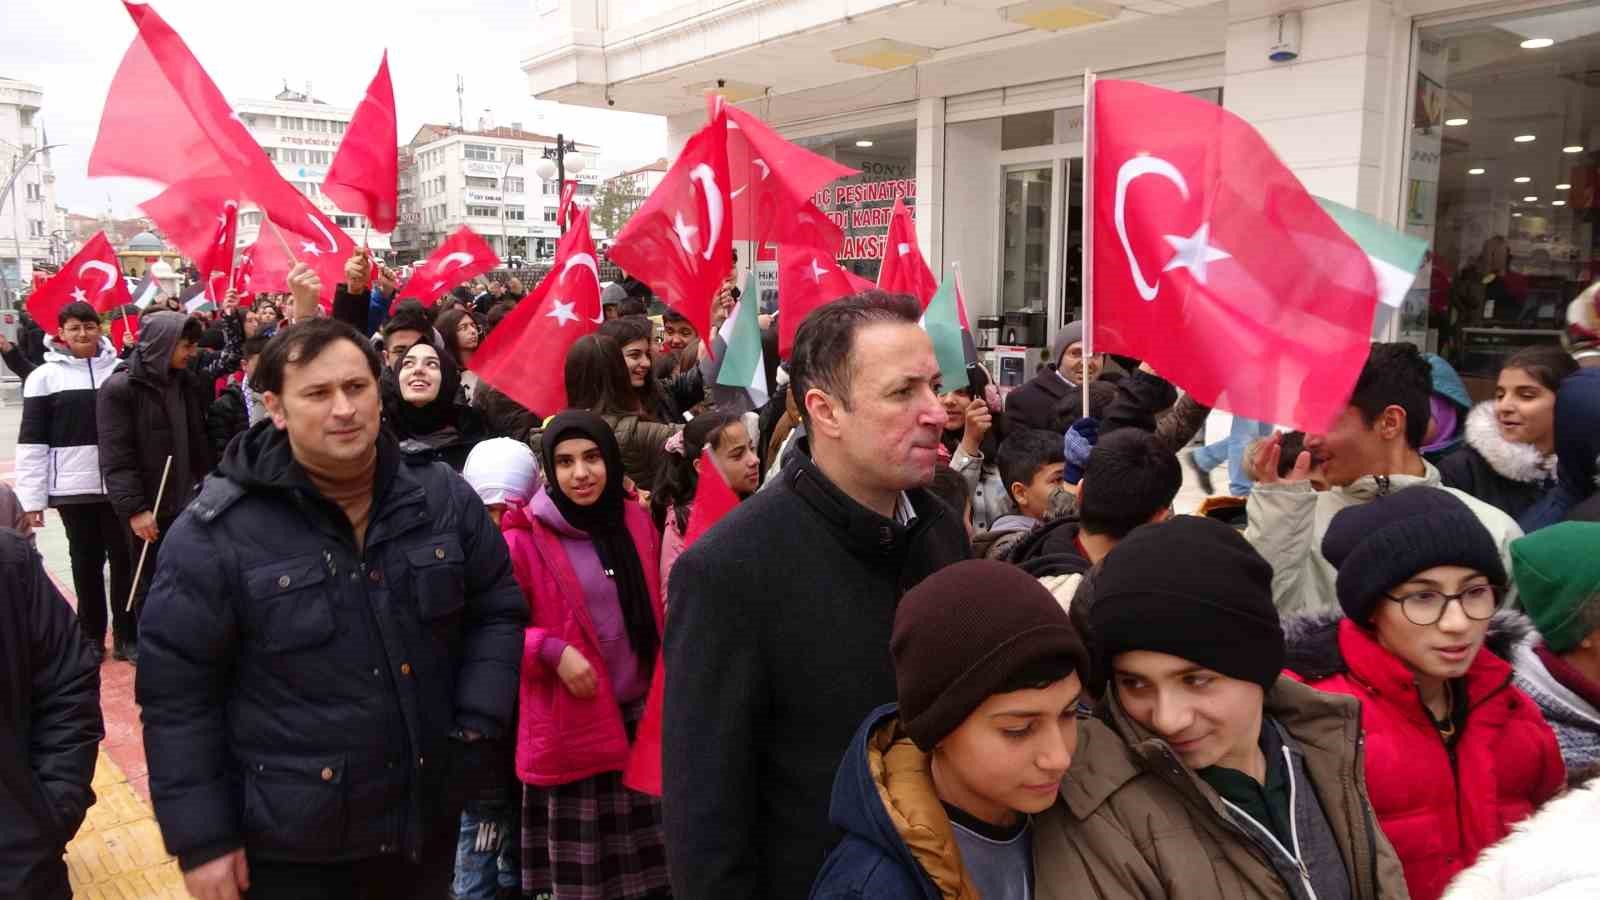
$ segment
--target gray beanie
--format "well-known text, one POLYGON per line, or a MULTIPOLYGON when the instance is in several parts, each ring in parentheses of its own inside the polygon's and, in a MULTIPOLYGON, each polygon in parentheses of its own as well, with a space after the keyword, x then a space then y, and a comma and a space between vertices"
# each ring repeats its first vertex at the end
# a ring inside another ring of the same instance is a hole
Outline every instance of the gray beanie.
POLYGON ((1051 343, 1051 365, 1059 366, 1063 355, 1071 344, 1083 341, 1084 324, 1080 319, 1064 325, 1056 334, 1051 343))

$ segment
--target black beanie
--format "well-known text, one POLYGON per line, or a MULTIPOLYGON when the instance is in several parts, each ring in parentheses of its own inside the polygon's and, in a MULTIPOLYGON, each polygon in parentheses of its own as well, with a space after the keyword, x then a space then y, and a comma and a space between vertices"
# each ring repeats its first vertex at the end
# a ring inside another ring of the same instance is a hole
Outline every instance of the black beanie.
POLYGON ((967 560, 945 568, 925 579, 901 599, 896 613, 890 646, 894 663, 901 724, 919 749, 928 752, 992 695, 1035 686, 1040 678, 1062 679, 1075 672, 1083 679, 1088 679, 1088 655, 1068 615, 1044 586, 1016 567, 990 560, 967 560))
POLYGON ((1347 617, 1358 624, 1367 625, 1382 596, 1420 572, 1436 566, 1455 565, 1475 569, 1502 586, 1507 582, 1505 567, 1493 537, 1465 503, 1447 490, 1421 486, 1405 489, 1343 510, 1334 516, 1322 541, 1322 554, 1338 571, 1335 591, 1347 617))
POLYGON ((1105 558, 1094 583, 1094 601, 1089 613, 1091 639, 1107 665, 1118 654, 1133 651, 1159 652, 1182 658, 1227 676, 1271 688, 1285 661, 1285 645, 1278 614, 1272 599, 1272 568, 1238 531, 1218 521, 1194 516, 1177 516, 1166 522, 1139 526, 1122 539, 1105 558))

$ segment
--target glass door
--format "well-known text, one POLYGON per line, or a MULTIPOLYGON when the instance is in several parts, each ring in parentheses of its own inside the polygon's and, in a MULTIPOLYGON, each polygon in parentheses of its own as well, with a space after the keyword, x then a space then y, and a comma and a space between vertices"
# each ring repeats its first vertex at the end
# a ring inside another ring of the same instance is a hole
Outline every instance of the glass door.
POLYGON ((1005 172, 1001 259, 1001 313, 1024 312, 1044 313, 1048 308, 1053 211, 1056 204, 1054 166, 1009 169, 1005 172))

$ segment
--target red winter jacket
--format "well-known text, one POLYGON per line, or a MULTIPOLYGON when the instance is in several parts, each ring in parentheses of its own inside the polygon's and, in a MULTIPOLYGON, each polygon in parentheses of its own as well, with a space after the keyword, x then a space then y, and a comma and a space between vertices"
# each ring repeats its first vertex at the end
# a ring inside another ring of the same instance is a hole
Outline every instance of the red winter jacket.
MULTIPOLYGON (((526 629, 521 667, 516 763, 518 778, 525 783, 541 787, 567 784, 605 772, 622 771, 629 761, 630 748, 621 712, 614 696, 582 589, 558 535, 523 507, 508 507, 501 520, 517 581, 530 605, 530 626, 526 629), (595 696, 581 701, 568 690, 554 669, 541 660, 538 651, 549 633, 578 649, 593 666, 597 680, 595 696)), ((658 540, 648 514, 631 497, 626 504, 625 520, 641 561, 659 630, 663 628, 663 608, 658 579, 658 540)))
POLYGON ((1466 676, 1469 716, 1451 755, 1424 709, 1410 671, 1367 631, 1344 619, 1338 623, 1337 642, 1344 671, 1308 683, 1320 690, 1354 696, 1361 700, 1368 790, 1379 824, 1400 858, 1412 900, 1437 900, 1452 878, 1562 788, 1566 774, 1555 737, 1534 703, 1511 683, 1512 667, 1487 649, 1480 650, 1466 676))

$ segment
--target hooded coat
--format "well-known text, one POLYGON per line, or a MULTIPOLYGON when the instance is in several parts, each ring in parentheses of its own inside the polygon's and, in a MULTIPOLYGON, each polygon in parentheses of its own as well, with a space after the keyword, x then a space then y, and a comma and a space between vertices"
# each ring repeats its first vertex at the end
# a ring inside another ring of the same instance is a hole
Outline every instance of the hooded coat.
POLYGON ((829 820, 844 836, 821 869, 811 893, 811 900, 979 900, 979 895, 963 865, 951 821, 934 788, 928 755, 919 750, 899 726, 898 708, 893 703, 875 710, 862 724, 841 762, 831 793, 829 820))
POLYGON ((842 755, 862 722, 874 709, 896 698, 893 665, 887 650, 898 600, 926 576, 972 554, 963 525, 944 503, 923 489, 906 492, 916 517, 907 525, 865 508, 846 495, 814 464, 802 440, 796 457, 771 484, 732 511, 680 557, 671 577, 665 648, 667 677, 663 735, 664 817, 674 894, 681 898, 759 897, 765 900, 804 898, 838 834, 827 822, 828 795, 842 755))
POLYGON ((186 369, 170 369, 170 359, 189 317, 181 313, 155 312, 141 318, 139 343, 122 368, 113 373, 98 393, 96 411, 100 463, 108 496, 119 517, 125 521, 152 509, 159 492, 162 501, 155 518, 163 526, 175 520, 193 496, 195 488, 216 463, 206 434, 206 409, 211 395, 211 382, 186 369), (173 460, 165 491, 160 490, 168 456, 173 460))
POLYGON ((106 489, 100 465, 96 411, 98 394, 120 363, 113 342, 102 336, 96 356, 86 359, 77 358, 64 343, 52 337, 45 354, 45 363, 28 376, 24 386, 22 419, 16 445, 16 493, 24 510, 35 511, 65 503, 103 502, 106 489))
POLYGON ((1543 454, 1533 445, 1508 441, 1500 432, 1494 402, 1487 401, 1474 407, 1467 417, 1463 434, 1464 444, 1437 463, 1442 483, 1499 508, 1514 519, 1519 519, 1556 485, 1557 459, 1555 454, 1543 454))
POLYGON ((1524 514, 1522 525, 1528 532, 1561 521, 1577 507, 1600 493, 1600 371, 1585 369, 1564 380, 1558 389, 1555 413, 1556 451, 1559 458, 1557 486, 1534 507, 1524 514))
POLYGON ((1464 434, 1464 419, 1473 407, 1472 398, 1460 376, 1450 364, 1436 354, 1424 354, 1431 368, 1431 394, 1449 404, 1454 420, 1450 427, 1450 433, 1436 436, 1434 442, 1423 448, 1423 455, 1429 462, 1437 464, 1453 453, 1462 445, 1464 434))
POLYGON ((1478 652, 1464 678, 1468 715, 1452 748, 1445 745, 1419 697, 1412 674, 1399 659, 1381 646, 1372 632, 1340 617, 1286 620, 1287 668, 1318 690, 1358 698, 1367 749, 1365 772, 1373 807, 1403 866, 1412 900, 1437 900, 1450 880, 1562 788, 1566 776, 1556 739, 1536 705, 1514 685, 1511 666, 1496 652, 1509 653, 1504 628, 1478 652))
POLYGON ((0 896, 33 900, 64 900, 72 895, 63 853, 96 798, 91 786, 99 744, 105 735, 100 704, 100 669, 71 609, 50 582, 40 558, 27 541, 15 532, 0 528, 0 718, 0 896))
POLYGON ((381 432, 367 530, 359 547, 345 511, 318 491, 293 455, 287 434, 262 421, 232 442, 219 469, 167 534, 141 623, 136 698, 142 708, 153 805, 167 847, 186 870, 243 846, 251 858, 318 864, 403 854, 414 863, 455 804, 446 789, 459 790, 481 769, 482 744, 462 745, 448 737, 457 729, 475 730, 489 740, 505 739, 511 729, 526 608, 500 534, 471 486, 444 466, 405 458, 391 438, 381 432))
MULTIPOLYGON (((1524 533, 1508 515, 1492 505, 1459 490, 1442 486, 1438 469, 1424 460, 1424 475, 1363 476, 1350 485, 1315 492, 1308 482, 1256 484, 1246 503, 1248 523, 1244 536, 1273 567, 1273 602, 1282 614, 1324 613, 1340 609, 1335 588, 1337 569, 1322 556, 1321 543, 1334 516, 1344 509, 1396 491, 1419 486, 1438 487, 1455 495, 1470 509, 1494 539, 1507 572, 1511 571, 1510 543, 1524 533)), ((1507 603, 1515 602, 1514 588, 1507 603)))
MULTIPOLYGON (((1079 743, 1057 804, 1035 819, 1034 852, 1038 900, 1071 900, 1088 895, 1105 900, 1237 900, 1261 898, 1307 899, 1303 879, 1288 877, 1231 819, 1221 797, 1177 757, 1168 744, 1132 720, 1121 708, 1114 691, 1108 694, 1099 717, 1080 721, 1079 743)), ((1265 696, 1265 714, 1280 725, 1291 753, 1297 750, 1307 781, 1296 779, 1297 817, 1303 801, 1322 808, 1334 843, 1322 853, 1336 853, 1352 896, 1361 900, 1389 900, 1408 896, 1395 852, 1374 819, 1364 774, 1359 705, 1352 699, 1322 694, 1282 676, 1265 696)))

